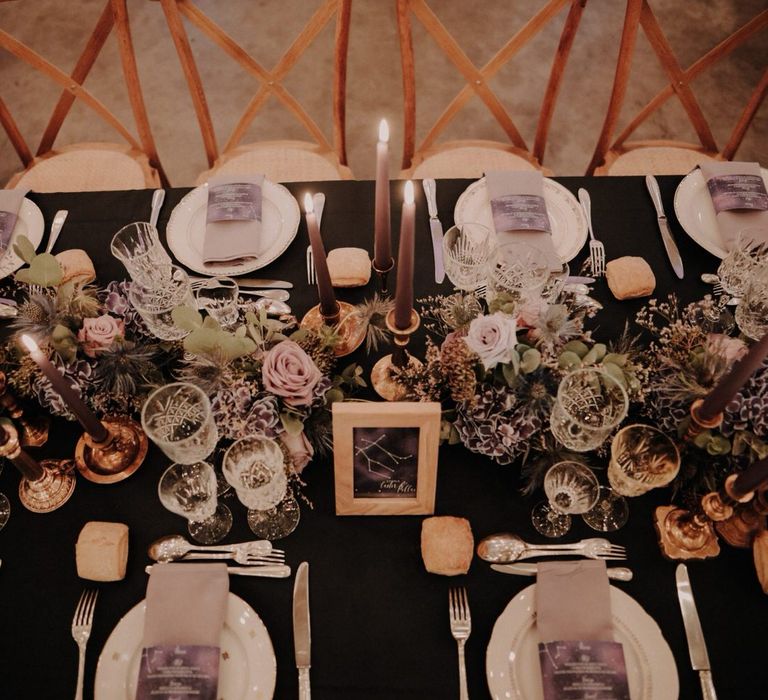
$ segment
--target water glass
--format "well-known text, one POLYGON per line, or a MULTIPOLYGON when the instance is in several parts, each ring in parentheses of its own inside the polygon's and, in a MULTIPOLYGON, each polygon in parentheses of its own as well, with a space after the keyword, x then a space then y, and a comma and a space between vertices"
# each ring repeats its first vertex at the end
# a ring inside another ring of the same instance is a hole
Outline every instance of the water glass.
POLYGON ((761 246, 754 243, 754 236, 761 235, 756 227, 742 229, 737 235, 735 244, 719 265, 717 272, 724 291, 731 296, 739 297, 744 294, 748 282, 753 275, 758 272, 768 258, 765 246, 761 246))
POLYGON ((574 371, 564 377, 559 386, 556 400, 550 419, 550 426, 553 436, 563 445, 569 449, 579 452, 586 452, 597 448, 604 442, 613 430, 626 416, 628 408, 628 398, 626 392, 619 382, 603 370, 588 368, 574 371))
POLYGON ((531 516, 534 527, 541 534, 548 537, 560 537, 570 530, 572 514, 582 514, 591 510, 597 501, 600 490, 600 485, 594 473, 583 464, 572 461, 563 461, 551 466, 545 475, 543 485, 548 500, 535 505, 531 516))
POLYGON ((681 461, 678 448, 670 438, 659 430, 651 426, 638 424, 624 427, 616 435, 611 444, 611 457, 607 472, 612 489, 623 496, 633 497, 641 495, 655 488, 664 486, 670 483, 678 473, 681 461))
POLYGON ((204 282, 202 286, 197 289, 196 296, 198 309, 204 310, 224 328, 234 327, 238 320, 238 302, 239 288, 237 283, 234 279, 227 277, 214 277, 204 282))
POLYGON ((551 275, 550 265, 545 253, 534 246, 521 242, 510 242, 498 246, 492 256, 488 266, 486 299, 489 305, 495 301, 503 305, 507 313, 513 313, 518 306, 540 296, 551 275))
POLYGON ((188 532, 198 542, 204 544, 212 544, 224 538, 232 527, 232 514, 226 506, 218 503, 216 477, 212 466, 206 462, 200 461, 190 464, 172 464, 161 476, 158 486, 158 493, 163 506, 172 512, 185 517, 188 521, 188 532))
POLYGON ((134 222, 120 229, 114 236, 111 243, 111 251, 124 265, 132 279, 146 275, 155 276, 162 274, 164 268, 170 265, 172 261, 160 242, 157 229, 152 224, 145 222, 134 222))
POLYGON ((179 382, 167 385, 155 390, 147 399, 142 408, 141 418, 142 426, 146 434, 172 461, 183 464, 191 464, 205 459, 213 452, 219 437, 208 397, 200 388, 192 384, 179 382))
POLYGON ((764 267, 763 269, 752 275, 746 284, 743 295, 736 309, 735 316, 740 331, 753 340, 761 340, 768 332, 768 269, 764 267))
POLYGON ((446 274, 457 289, 472 291, 476 289, 485 281, 488 262, 496 245, 496 235, 485 226, 475 223, 465 223, 450 228, 443 237, 443 245, 444 265, 446 274))
POLYGON ((259 538, 271 540, 279 539, 291 533, 298 524, 300 514, 298 504, 289 489, 284 455, 278 443, 268 438, 252 436, 238 440, 230 446, 224 456, 222 468, 225 479, 235 490, 239 500, 248 508, 247 520, 251 529, 259 538))
POLYGON ((188 306, 195 309, 196 304, 188 276, 184 270, 174 265, 168 265, 161 269, 162 275, 140 275, 131 284, 129 292, 129 300, 146 324, 150 332, 156 337, 162 340, 178 340, 183 338, 190 332, 177 326, 173 321, 172 313, 175 308, 181 306, 188 306))
POLYGON ((629 508, 627 499, 610 488, 601 485, 598 499, 593 508, 580 516, 590 528, 600 532, 610 532, 618 530, 625 525, 629 517, 629 508))

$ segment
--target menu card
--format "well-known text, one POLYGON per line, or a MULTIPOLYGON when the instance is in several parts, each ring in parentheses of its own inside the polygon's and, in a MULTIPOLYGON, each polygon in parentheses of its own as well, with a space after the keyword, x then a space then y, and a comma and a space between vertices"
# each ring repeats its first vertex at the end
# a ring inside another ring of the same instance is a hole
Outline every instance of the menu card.
POLYGON ((29 190, 21 189, 14 189, 12 190, 0 190, 0 258, 7 251, 18 216, 18 212, 25 194, 29 190))

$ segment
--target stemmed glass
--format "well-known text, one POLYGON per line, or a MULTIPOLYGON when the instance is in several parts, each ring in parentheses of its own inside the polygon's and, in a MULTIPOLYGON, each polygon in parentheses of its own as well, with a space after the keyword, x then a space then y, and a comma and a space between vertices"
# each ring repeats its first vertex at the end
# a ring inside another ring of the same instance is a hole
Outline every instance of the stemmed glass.
POLYGON ((486 227, 480 224, 467 222, 450 228, 443 237, 443 243, 444 265, 446 274, 457 289, 468 291, 473 291, 485 282, 488 262, 496 245, 496 235, 486 227))
POLYGON ((132 283, 128 295, 131 303, 141 316, 151 333, 162 340, 178 340, 185 337, 190 331, 177 327, 171 314, 176 307, 187 306, 196 310, 197 306, 187 273, 180 267, 172 265, 157 268, 161 275, 142 274, 136 277, 132 283))
POLYGON ((231 529, 232 521, 232 514, 226 506, 218 503, 216 477, 212 466, 206 462, 201 461, 190 464, 173 464, 162 475, 158 485, 158 492, 161 502, 169 510, 188 519, 188 533, 200 544, 213 544, 224 538, 231 529))
POLYGON ((724 291, 732 297, 739 297, 743 295, 747 284, 752 276, 768 258, 768 251, 764 245, 754 244, 754 237, 765 235, 756 227, 742 229, 738 234, 734 245, 719 265, 717 273, 724 291))
POLYGON ((251 530, 262 539, 274 540, 287 536, 298 526, 300 514, 298 504, 289 488, 284 455, 278 444, 269 438, 252 436, 238 440, 230 446, 224 456, 222 468, 225 479, 235 490, 240 501, 248 508, 247 519, 251 530))
POLYGON ((489 305, 495 300, 503 303, 505 309, 512 313, 517 307, 541 294, 550 278, 550 266, 546 254, 534 246, 524 243, 509 242, 498 246, 490 260, 488 269, 486 299, 489 305))
POLYGON ((237 283, 234 279, 227 277, 214 277, 203 283, 196 293, 197 305, 199 309, 204 310, 224 328, 228 328, 236 324, 238 320, 238 300, 239 288, 237 283))
POLYGON ((743 295, 736 309, 735 317, 739 328, 745 335, 754 340, 759 340, 768 333, 768 268, 765 267, 758 272, 754 272, 746 282, 743 295))
POLYGON ((545 475, 543 485, 548 501, 537 504, 532 511, 531 518, 536 531, 547 537, 558 537, 567 533, 571 526, 571 514, 584 514, 593 508, 599 496, 600 485, 594 473, 583 464, 571 461, 563 461, 551 466, 545 475))
POLYGON ((134 222, 123 227, 114 236, 111 242, 111 251, 124 265, 132 279, 146 275, 153 277, 161 276, 165 272, 164 268, 171 264, 171 260, 168 254, 160 243, 157 228, 148 222, 134 222))

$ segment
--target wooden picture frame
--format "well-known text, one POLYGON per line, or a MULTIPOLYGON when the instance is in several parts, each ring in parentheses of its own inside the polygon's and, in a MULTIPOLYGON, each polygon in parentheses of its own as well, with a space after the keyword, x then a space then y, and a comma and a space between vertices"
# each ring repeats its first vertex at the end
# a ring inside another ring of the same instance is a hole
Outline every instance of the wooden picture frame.
POLYGON ((435 402, 337 402, 332 405, 336 515, 421 515, 434 513, 441 416, 441 405, 435 402))

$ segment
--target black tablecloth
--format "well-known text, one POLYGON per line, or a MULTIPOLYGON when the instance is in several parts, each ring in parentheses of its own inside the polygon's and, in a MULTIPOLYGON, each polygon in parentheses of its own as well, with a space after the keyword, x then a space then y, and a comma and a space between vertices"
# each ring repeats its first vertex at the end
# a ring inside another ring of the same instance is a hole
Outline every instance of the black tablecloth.
MULTIPOLYGON (((488 697, 484 655, 494 623, 511 598, 534 580, 498 574, 476 558, 468 575, 457 580, 425 573, 419 552, 421 517, 335 517, 332 461, 317 458, 304 473, 313 510, 303 506, 299 528, 281 543, 293 568, 305 559, 310 562, 312 629, 312 692, 316 699, 454 698, 458 695, 455 643, 448 630, 447 587, 458 582, 468 587, 473 629, 466 648, 470 697, 488 697)), ((86 664, 85 698, 92 697, 97 659, 113 627, 146 594, 146 546, 159 535, 186 531, 183 520, 162 508, 157 495, 157 481, 168 460, 152 446, 143 468, 124 482, 106 487, 79 478, 73 498, 52 514, 31 514, 18 503, 18 473, 7 463, 0 478, 0 489, 11 499, 12 515, 0 537, 0 698, 71 698, 76 678, 77 648, 70 635, 71 616, 85 584, 76 574, 74 544, 81 526, 88 520, 120 521, 130 525, 130 554, 125 581, 102 585, 86 664)), ((754 573, 751 552, 724 547, 718 559, 689 564, 720 699, 765 698, 764 673, 768 604, 754 573)), ((639 254, 649 261, 657 277, 657 297, 674 291, 684 300, 696 299, 708 290, 699 280, 700 272, 716 270, 717 261, 686 236, 672 215, 676 177, 660 178, 661 191, 686 268, 686 280, 677 281, 666 258, 642 178, 559 178, 570 191, 586 185, 592 196, 595 231, 605 242, 608 258, 639 254)), ((505 529, 539 541, 528 519, 533 502, 519 496, 519 466, 499 466, 456 445, 440 449, 436 512, 469 518, 476 538, 505 529)), ((675 589, 674 564, 661 557, 651 519, 653 508, 669 500, 669 492, 658 490, 631 502, 630 522, 610 538, 627 546, 635 580, 619 585, 657 621, 674 654, 678 668, 682 698, 700 697, 697 675, 691 670, 675 589)), ((124 269, 109 253, 110 237, 124 224, 149 217, 151 191, 33 195, 49 225, 56 210, 66 207, 70 212, 56 250, 81 246, 93 257, 102 281, 124 277, 124 269)), ((230 587, 259 613, 269 631, 277 657, 276 699, 297 697, 291 621, 292 581, 231 577, 230 587)), ((322 228, 327 248, 353 244, 372 249, 373 185, 370 181, 288 185, 295 196, 321 189, 328 196, 322 228)), ((306 230, 303 223, 286 254, 258 274, 294 282, 291 304, 299 315, 316 302, 305 278, 306 230)), ((593 322, 597 339, 614 338, 643 302, 615 302, 601 280, 595 293, 606 308, 593 322)), ((432 281, 432 256, 425 201, 417 201, 416 297, 439 291, 432 281)), ((70 456, 79 432, 70 424, 56 423, 49 442, 37 455, 70 456)), ((451 222, 454 203, 470 181, 439 181, 438 206, 446 229, 451 222)), ((250 537, 242 505, 228 496, 236 520, 227 542, 250 537)), ((163 231, 171 212, 186 190, 169 190, 158 227, 163 231)), ((569 538, 595 535, 577 518, 569 538)), ((343 296, 355 302, 372 293, 373 286, 343 296)), ((401 201, 401 184, 393 183, 393 202, 401 201)), ((572 264, 572 273, 588 253, 586 246, 572 264)), ((361 352, 348 358, 371 366, 361 352)), ((399 221, 399 205, 393 207, 393 222, 399 221)), ((417 355, 424 339, 416 338, 417 355)))

